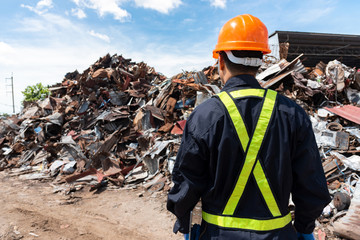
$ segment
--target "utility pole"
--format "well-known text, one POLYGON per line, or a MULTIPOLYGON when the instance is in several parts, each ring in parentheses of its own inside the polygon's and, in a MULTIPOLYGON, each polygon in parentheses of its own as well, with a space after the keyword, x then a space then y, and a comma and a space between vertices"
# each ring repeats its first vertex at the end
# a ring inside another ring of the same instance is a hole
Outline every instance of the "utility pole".
POLYGON ((15 110, 14 95, 14 89, 13 78, 13 74, 12 72, 11 78, 7 78, 4 80, 11 80, 11 85, 7 85, 7 86, 11 86, 12 90, 11 89, 12 97, 13 112, 15 115, 15 110))

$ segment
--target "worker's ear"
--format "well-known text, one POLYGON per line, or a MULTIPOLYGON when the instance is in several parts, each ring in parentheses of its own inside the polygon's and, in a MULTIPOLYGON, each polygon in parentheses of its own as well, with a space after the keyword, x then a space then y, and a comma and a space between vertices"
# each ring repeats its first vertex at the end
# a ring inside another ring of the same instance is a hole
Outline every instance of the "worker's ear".
POLYGON ((222 55, 220 53, 219 55, 219 60, 218 58, 219 64, 219 70, 223 71, 225 68, 225 61, 222 55))
POLYGON ((225 76, 225 69, 226 71, 225 65, 225 61, 222 55, 223 54, 219 54, 218 63, 218 72, 222 83, 225 84, 224 78, 225 76))

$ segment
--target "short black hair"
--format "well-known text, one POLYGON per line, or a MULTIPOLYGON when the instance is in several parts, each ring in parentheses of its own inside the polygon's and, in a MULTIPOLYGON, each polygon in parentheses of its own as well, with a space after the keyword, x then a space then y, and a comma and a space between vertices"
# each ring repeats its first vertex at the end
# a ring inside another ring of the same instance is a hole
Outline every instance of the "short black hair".
MULTIPOLYGON (((227 68, 232 72, 248 72, 256 74, 260 66, 255 67, 253 66, 247 66, 240 64, 236 64, 230 61, 227 55, 224 51, 220 51, 219 54, 221 55, 225 62, 227 68)), ((262 59, 263 55, 264 54, 260 51, 244 51, 235 50, 231 51, 235 57, 246 58, 246 57, 253 58, 257 58, 262 59)))

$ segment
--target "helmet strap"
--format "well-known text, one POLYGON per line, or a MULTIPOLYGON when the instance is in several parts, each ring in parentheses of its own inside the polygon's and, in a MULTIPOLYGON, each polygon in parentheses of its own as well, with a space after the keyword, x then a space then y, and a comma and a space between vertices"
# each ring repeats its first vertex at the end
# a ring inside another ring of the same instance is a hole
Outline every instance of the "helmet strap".
POLYGON ((234 63, 236 64, 240 64, 242 65, 256 67, 261 66, 262 62, 262 59, 256 58, 244 57, 246 58, 240 58, 233 55, 232 51, 224 51, 227 55, 229 60, 234 63))

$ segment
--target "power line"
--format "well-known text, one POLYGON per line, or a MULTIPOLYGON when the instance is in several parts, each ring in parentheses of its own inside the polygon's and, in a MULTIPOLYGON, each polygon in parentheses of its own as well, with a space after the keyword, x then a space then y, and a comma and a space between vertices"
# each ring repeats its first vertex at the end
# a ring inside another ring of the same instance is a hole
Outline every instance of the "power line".
POLYGON ((11 80, 11 85, 7 85, 7 86, 11 86, 12 92, 11 90, 12 96, 12 100, 13 112, 15 115, 15 109, 14 94, 14 89, 13 78, 13 74, 12 72, 11 78, 5 78, 5 80, 11 80))

